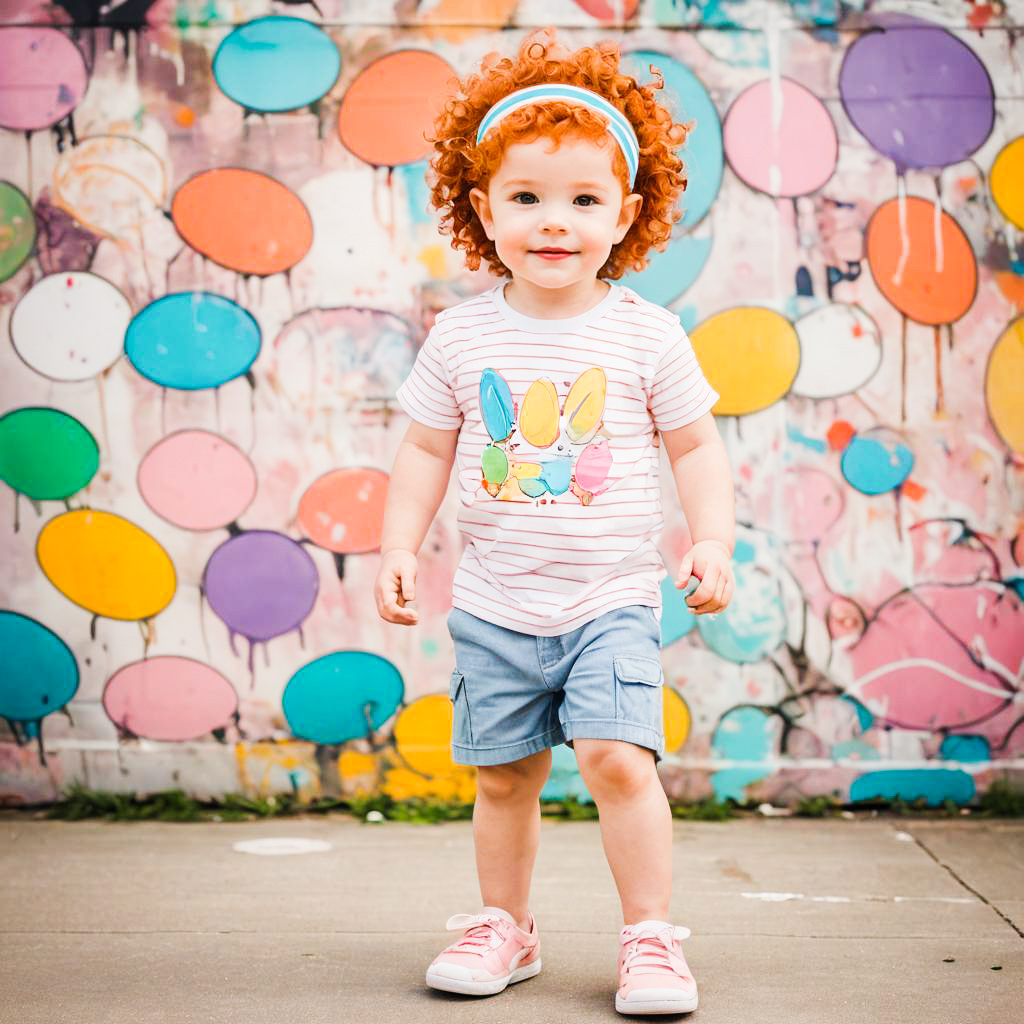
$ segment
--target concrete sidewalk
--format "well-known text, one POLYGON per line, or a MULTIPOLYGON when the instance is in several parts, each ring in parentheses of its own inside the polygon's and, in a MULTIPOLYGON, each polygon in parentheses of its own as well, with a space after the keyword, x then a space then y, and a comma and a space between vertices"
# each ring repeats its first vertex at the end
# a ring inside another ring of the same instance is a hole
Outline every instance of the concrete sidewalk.
MULTIPOLYGON (((455 936, 443 932, 447 916, 479 908, 470 823, 366 825, 343 816, 232 824, 130 824, 46 822, 11 813, 0 816, 0 1019, 5 1024, 173 1024, 210 1021, 220 1024, 392 1024, 532 1024, 624 1020, 613 1010, 619 905, 595 822, 544 821, 532 901, 542 934, 544 973, 487 1000, 445 995, 425 988, 422 972, 433 955, 455 936), (238 841, 273 838, 325 840, 330 849, 300 855, 257 856, 235 851, 238 841)), ((877 819, 854 820, 739 820, 723 824, 675 822, 675 921, 694 930, 685 948, 701 989, 701 1008, 689 1017, 628 1018, 732 1024, 1022 1024, 1024 1013, 1024 826, 1020 821, 877 819)))

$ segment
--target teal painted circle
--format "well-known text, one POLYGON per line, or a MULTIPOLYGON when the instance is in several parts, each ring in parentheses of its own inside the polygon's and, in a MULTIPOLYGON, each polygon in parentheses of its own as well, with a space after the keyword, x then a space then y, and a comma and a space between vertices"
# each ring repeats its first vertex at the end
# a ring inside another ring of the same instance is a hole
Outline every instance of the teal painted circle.
POLYGON ((359 651, 339 651, 317 658, 297 671, 286 685, 282 699, 284 715, 293 734, 297 737, 321 744, 338 744, 366 736, 369 731, 379 729, 396 711, 404 695, 404 685, 398 669, 388 660, 375 654, 359 651))
POLYGON ((902 800, 910 803, 922 799, 930 806, 938 806, 949 800, 959 805, 968 804, 975 794, 975 785, 972 777, 964 771, 945 769, 896 769, 870 772, 855 779, 850 786, 850 802, 868 800, 902 800))
POLYGON ((0 674, 0 716, 18 722, 36 722, 64 707, 77 691, 79 682, 79 671, 75 657, 65 642, 52 631, 35 620, 16 612, 4 610, 0 612, 0 648, 3 652, 3 670, 0 674))
POLYGON ((719 193, 724 172, 724 151, 721 118, 706 89, 689 68, 666 54, 644 50, 623 54, 622 65, 623 71, 643 83, 651 80, 649 65, 657 67, 664 78, 665 88, 659 94, 659 102, 667 106, 676 121, 686 124, 693 122, 693 129, 680 153, 687 172, 687 187, 681 199, 683 214, 681 227, 689 229, 705 217, 719 193))
POLYGON ((199 291, 169 294, 158 299, 141 310, 131 321, 125 335, 125 354, 139 373, 161 386, 182 390, 194 390, 217 387, 247 372, 259 353, 261 345, 261 332, 255 318, 240 305, 220 295, 199 291))
POLYGON ((218 86, 228 97, 247 109, 259 112, 279 112, 301 108, 319 100, 332 88, 339 76, 341 59, 337 46, 323 30, 308 21, 287 16, 269 16, 256 19, 235 29, 222 41, 213 58, 212 71, 218 86))
POLYGON ((878 429, 853 438, 843 453, 841 461, 841 472, 850 485, 864 494, 876 495, 896 490, 909 476, 914 464, 913 452, 898 434, 882 429, 878 429))
POLYGON ((697 617, 697 626, 704 643, 719 656, 736 663, 750 663, 758 661, 779 647, 785 637, 786 619, 782 596, 776 580, 765 572, 758 572, 748 563, 734 563, 735 582, 734 595, 726 609, 714 616, 704 615, 697 617))
POLYGON ((671 574, 661 582, 662 606, 662 618, 661 623, 663 647, 674 643, 689 634, 697 625, 697 617, 689 610, 683 591, 674 586, 671 574))
POLYGON ((989 741, 986 737, 980 735, 966 734, 955 734, 945 736, 941 742, 939 755, 942 760, 951 761, 958 761, 962 763, 979 763, 991 760, 991 749, 989 741))
POLYGON ((726 712, 719 721, 711 740, 711 756, 716 759, 743 763, 711 773, 711 784, 718 800, 732 799, 741 803, 746 799, 745 787, 770 775, 775 769, 772 763, 778 722, 775 716, 758 707, 742 706, 726 712))
POLYGON ((540 795, 541 800, 563 801, 573 797, 581 803, 594 804, 593 799, 586 786, 580 773, 574 752, 562 742, 551 748, 552 760, 548 778, 540 795))
POLYGON ((700 275, 709 259, 712 245, 712 236, 695 237, 688 235, 678 235, 674 233, 664 251, 651 250, 648 254, 649 259, 648 266, 640 272, 632 271, 622 276, 621 283, 633 289, 642 297, 653 303, 664 306, 673 302, 692 286, 700 275))

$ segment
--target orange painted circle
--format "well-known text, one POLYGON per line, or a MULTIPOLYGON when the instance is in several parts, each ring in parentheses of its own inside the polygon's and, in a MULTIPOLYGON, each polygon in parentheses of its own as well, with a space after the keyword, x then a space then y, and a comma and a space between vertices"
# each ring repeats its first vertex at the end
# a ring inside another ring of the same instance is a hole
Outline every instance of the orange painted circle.
POLYGON ((905 199, 905 228, 901 227, 900 199, 890 199, 877 208, 866 229, 865 249, 869 266, 877 286, 888 301, 898 310, 916 322, 928 325, 952 324, 965 314, 973 303, 977 287, 977 264, 968 239, 955 219, 941 210, 936 225, 936 204, 923 198, 909 197, 905 199))
POLYGON ((220 265, 240 273, 266 276, 289 270, 304 256, 312 244, 312 219, 299 197, 275 179, 261 173, 237 168, 219 168, 196 175, 179 188, 172 201, 171 217, 180 235, 193 249, 220 265))
POLYGON ((364 468, 346 468, 332 471, 317 479, 302 495, 298 509, 298 522, 305 535, 317 546, 337 554, 354 554, 379 550, 384 506, 390 475, 379 470, 364 468))
POLYGON ((426 139, 449 91, 449 83, 456 73, 445 60, 427 51, 403 50, 385 56, 371 63, 353 80, 341 102, 338 117, 338 134, 345 147, 365 162, 378 166, 395 166, 423 159, 432 149, 426 139))

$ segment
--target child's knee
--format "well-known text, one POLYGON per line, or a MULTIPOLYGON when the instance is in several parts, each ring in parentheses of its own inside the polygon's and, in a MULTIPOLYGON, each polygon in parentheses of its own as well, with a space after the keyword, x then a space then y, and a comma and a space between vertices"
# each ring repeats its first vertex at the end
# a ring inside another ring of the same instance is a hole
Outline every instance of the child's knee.
POLYGON ((655 760, 652 750, 619 740, 590 740, 576 739, 575 744, 578 763, 585 782, 596 798, 602 795, 630 795, 643 789, 657 773, 655 760))
POLYGON ((522 799, 536 799, 546 780, 550 765, 550 751, 544 751, 539 754, 512 763, 490 766, 478 766, 477 771, 477 788, 488 800, 503 801, 522 799))

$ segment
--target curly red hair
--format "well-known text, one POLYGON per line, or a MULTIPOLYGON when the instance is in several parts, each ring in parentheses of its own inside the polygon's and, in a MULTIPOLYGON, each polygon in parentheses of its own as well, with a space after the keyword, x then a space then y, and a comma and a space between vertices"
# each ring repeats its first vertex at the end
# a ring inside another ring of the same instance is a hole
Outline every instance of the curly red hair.
POLYGON ((688 127, 674 122, 668 110, 656 101, 656 91, 665 84, 655 68, 656 81, 643 86, 619 70, 619 45, 609 40, 568 53, 559 51, 551 34, 543 41, 533 37, 525 41, 514 59, 493 54, 485 58, 479 71, 460 81, 457 92, 448 98, 434 125, 431 194, 432 203, 441 213, 441 230, 452 235, 452 247, 464 250, 468 267, 475 271, 483 260, 497 276, 511 276, 472 208, 469 192, 475 188, 486 189, 508 145, 544 137, 558 144, 564 137, 583 138, 613 146, 613 168, 621 179, 625 193, 630 193, 625 160, 606 132, 605 122, 588 108, 557 101, 523 107, 504 118, 477 146, 477 129, 490 107, 513 91, 540 84, 571 84, 595 91, 618 108, 633 126, 639 143, 639 166, 632 191, 643 196, 642 208, 622 241, 614 245, 598 276, 615 279, 630 269, 641 270, 647 264, 649 249, 665 249, 673 226, 681 215, 675 203, 687 184, 682 162, 675 152, 685 141, 688 127))

